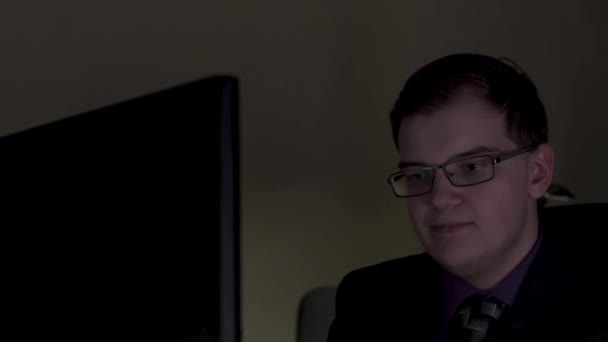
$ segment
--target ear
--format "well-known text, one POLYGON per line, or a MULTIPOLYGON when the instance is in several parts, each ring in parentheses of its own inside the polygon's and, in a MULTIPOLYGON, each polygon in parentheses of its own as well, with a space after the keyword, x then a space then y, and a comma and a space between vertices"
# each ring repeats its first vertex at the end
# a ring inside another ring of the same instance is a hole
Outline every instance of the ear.
POLYGON ((553 180, 554 162, 554 155, 553 148, 547 144, 541 144, 532 152, 529 161, 529 186, 530 196, 535 199, 541 198, 546 192, 553 180))

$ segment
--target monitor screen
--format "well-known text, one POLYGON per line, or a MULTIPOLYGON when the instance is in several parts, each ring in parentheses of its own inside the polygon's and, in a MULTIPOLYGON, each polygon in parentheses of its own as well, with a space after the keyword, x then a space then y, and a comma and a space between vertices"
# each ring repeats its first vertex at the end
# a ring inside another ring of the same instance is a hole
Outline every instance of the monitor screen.
POLYGON ((2 189, 3 229, 7 267, 5 275, 10 293, 8 305, 20 333, 29 337, 74 339, 195 341, 232 342, 240 338, 239 285, 239 214, 238 97, 237 80, 229 77, 213 77, 175 87, 20 132, 0 139, 2 189))

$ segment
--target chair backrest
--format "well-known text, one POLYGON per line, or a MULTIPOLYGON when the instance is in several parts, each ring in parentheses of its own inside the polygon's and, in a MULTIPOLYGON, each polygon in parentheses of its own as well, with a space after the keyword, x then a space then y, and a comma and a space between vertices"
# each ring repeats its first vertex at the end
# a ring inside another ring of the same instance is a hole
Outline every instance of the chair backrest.
POLYGON ((335 299, 337 287, 329 286, 324 287, 319 287, 312 290, 305 294, 301 300, 299 306, 297 328, 297 342, 324 342, 326 341, 330 326, 335 316, 335 299))

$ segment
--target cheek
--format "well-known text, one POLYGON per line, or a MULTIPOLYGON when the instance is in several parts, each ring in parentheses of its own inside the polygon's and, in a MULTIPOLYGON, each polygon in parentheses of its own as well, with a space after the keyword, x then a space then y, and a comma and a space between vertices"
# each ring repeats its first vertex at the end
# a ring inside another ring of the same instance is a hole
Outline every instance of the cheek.
POLYGON ((519 160, 515 160, 510 164, 503 164, 501 168, 497 166, 496 171, 495 179, 489 183, 495 186, 494 190, 496 193, 502 196, 496 199, 500 201, 508 201, 517 202, 521 204, 527 200, 528 186, 528 171, 526 163, 519 160))
POLYGON ((412 198, 412 199, 406 200, 406 205, 408 212, 409 217, 413 224, 415 229, 417 230, 421 229, 427 209, 427 207, 421 199, 412 198))
POLYGON ((478 218, 480 224, 488 229, 491 234, 503 235, 507 228, 513 226, 518 221, 521 210, 526 208, 527 204, 526 194, 524 185, 517 182, 509 182, 504 180, 496 179, 483 186, 479 187, 474 195, 469 198, 470 207, 474 211, 474 215, 478 218))

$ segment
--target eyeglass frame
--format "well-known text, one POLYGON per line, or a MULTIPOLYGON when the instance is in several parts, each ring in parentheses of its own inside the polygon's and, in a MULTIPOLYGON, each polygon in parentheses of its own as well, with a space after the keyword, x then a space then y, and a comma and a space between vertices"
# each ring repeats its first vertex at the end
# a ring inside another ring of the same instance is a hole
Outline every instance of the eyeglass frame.
POLYGON ((522 154, 535 150, 537 146, 533 145, 529 145, 513 151, 504 153, 497 156, 487 155, 480 155, 453 160, 434 166, 421 167, 421 169, 430 169, 432 172, 431 184, 428 191, 419 194, 411 195, 399 195, 395 188, 393 178, 399 175, 405 176, 402 171, 398 171, 389 175, 387 182, 391 187, 395 196, 399 198, 410 198, 425 195, 433 191, 436 174, 436 169, 442 169, 446 177, 452 186, 457 187, 466 187, 481 184, 493 180, 495 177, 495 165, 522 154), (489 157, 492 161, 492 177, 486 180, 470 184, 462 185, 458 185, 454 184, 445 168, 448 165, 464 161, 470 159, 481 158, 483 157, 489 157))

